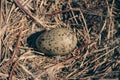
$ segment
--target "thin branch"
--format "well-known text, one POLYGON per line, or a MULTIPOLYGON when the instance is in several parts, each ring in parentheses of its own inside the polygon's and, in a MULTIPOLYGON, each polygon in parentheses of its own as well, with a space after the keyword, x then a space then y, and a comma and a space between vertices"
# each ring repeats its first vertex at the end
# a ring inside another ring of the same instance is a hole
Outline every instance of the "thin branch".
POLYGON ((18 36, 18 40, 17 40, 13 54, 13 55, 10 60, 8 60, 5 64, 0 67, 0 69, 4 69, 4 68, 12 63, 14 59, 18 52, 18 47, 20 42, 22 31, 22 29, 21 29, 18 36))

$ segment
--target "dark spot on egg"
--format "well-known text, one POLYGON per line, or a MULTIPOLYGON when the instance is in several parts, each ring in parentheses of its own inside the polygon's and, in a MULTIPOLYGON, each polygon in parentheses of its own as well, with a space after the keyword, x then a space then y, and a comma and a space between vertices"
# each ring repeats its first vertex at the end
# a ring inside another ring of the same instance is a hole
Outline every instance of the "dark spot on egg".
POLYGON ((51 46, 50 42, 49 45, 50 46, 51 46))
MULTIPOLYGON (((41 39, 41 41, 44 41, 46 39, 41 39)), ((40 41, 39 40, 39 42, 40 42, 40 41)))

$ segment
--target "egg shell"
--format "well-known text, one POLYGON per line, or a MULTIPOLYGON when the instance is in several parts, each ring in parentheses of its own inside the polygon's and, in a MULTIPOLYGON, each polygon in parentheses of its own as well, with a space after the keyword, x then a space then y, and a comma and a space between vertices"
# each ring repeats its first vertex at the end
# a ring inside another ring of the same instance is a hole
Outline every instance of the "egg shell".
POLYGON ((40 35, 37 39, 36 42, 36 46, 39 51, 49 55, 64 55, 69 53, 75 48, 77 43, 77 39, 75 34, 71 29, 63 28, 56 28, 48 31, 46 31, 41 34, 40 35))

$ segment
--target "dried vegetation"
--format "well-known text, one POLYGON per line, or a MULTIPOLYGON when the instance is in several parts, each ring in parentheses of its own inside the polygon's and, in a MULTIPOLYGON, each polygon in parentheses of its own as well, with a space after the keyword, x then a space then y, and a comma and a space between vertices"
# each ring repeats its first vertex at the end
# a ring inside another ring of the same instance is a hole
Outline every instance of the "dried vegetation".
POLYGON ((1 17, 0 24, 0 80, 8 80, 6 79, 13 80, 70 80, 68 79, 79 80, 98 80, 101 78, 114 79, 118 79, 120 75, 120 0, 0 0, 0 19, 1 17), (75 50, 68 55, 64 56, 45 56, 44 54, 37 51, 34 44, 36 36, 39 36, 39 31, 43 30, 47 30, 58 27, 65 27, 72 28, 76 32, 78 39, 78 44, 75 50))

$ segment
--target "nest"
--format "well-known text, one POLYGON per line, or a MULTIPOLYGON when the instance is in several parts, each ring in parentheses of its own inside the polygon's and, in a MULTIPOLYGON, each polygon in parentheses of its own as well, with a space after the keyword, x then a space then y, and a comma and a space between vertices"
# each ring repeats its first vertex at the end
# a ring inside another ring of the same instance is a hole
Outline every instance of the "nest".
POLYGON ((1 7, 0 12, 1 21, 0 25, 0 79, 5 80, 9 79, 10 80, 67 80, 71 79, 76 80, 89 80, 96 79, 94 80, 105 79, 119 79, 120 73, 120 4, 120 0, 101 0, 103 1, 97 0, 0 0, 1 7), (58 27, 67 27, 72 29, 76 32, 78 40, 78 45, 77 43, 76 49, 67 55, 63 56, 45 56, 44 53, 38 52, 35 46, 35 40, 41 30, 49 30, 53 28, 57 28, 58 27))

